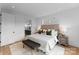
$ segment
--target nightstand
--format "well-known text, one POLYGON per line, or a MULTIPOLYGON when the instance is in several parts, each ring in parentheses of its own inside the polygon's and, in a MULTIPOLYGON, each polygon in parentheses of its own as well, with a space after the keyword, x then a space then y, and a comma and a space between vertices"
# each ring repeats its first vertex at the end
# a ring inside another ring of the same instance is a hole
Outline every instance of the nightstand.
POLYGON ((25 37, 27 35, 31 35, 31 30, 25 30, 25 37))
POLYGON ((58 37, 59 42, 57 42, 61 45, 68 46, 68 37, 65 35, 61 33, 59 33, 57 39, 58 37))

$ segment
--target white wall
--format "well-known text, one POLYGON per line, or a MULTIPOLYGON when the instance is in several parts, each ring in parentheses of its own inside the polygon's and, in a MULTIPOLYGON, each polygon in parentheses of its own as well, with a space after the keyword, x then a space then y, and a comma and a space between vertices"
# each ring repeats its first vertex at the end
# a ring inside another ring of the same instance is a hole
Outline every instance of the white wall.
POLYGON ((75 8, 73 9, 66 10, 56 13, 57 14, 53 14, 45 16, 38 18, 40 21, 43 20, 44 20, 45 25, 46 24, 50 24, 57 23, 62 25, 67 28, 67 31, 64 33, 69 36, 69 44, 73 46, 79 47, 79 8, 75 8))
POLYGON ((32 19, 32 26, 31 31, 32 29, 32 33, 33 35, 36 31, 37 32, 38 27, 42 24, 41 23, 40 19, 32 19))
POLYGON ((70 36, 69 37, 69 44, 73 46, 79 47, 79 22, 78 24, 79 20, 79 8, 75 8, 73 9, 68 10, 64 11, 63 11, 54 15, 59 21, 58 23, 63 25, 67 27, 67 30, 66 35, 70 36))

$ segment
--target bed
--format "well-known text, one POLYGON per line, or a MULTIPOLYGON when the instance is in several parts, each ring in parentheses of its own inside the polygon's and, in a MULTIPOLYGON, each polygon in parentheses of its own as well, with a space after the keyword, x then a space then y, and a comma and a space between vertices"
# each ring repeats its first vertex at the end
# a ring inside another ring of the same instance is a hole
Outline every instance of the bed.
POLYGON ((32 34, 34 35, 30 35, 25 38, 28 39, 29 39, 40 44, 41 45, 38 49, 42 50, 42 51, 47 53, 52 49, 53 49, 56 44, 58 41, 56 37, 48 36, 49 35, 37 34, 32 34))
MULTIPOLYGON (((53 35, 51 36, 50 35, 38 34, 37 32, 36 34, 32 34, 32 35, 26 36, 26 39, 29 39, 40 44, 41 46, 38 49, 43 51, 43 52, 48 53, 50 52, 50 50, 52 50, 55 46, 57 44, 58 41, 58 39, 57 39, 57 34, 58 32, 57 32, 58 30, 53 32, 53 35)), ((49 27, 46 27, 46 25, 45 26, 43 25, 43 28, 42 28, 42 26, 41 27, 42 29, 45 29, 49 27), (44 27, 45 27, 45 28, 44 27)), ((52 27, 53 29, 56 30, 56 27, 55 28, 53 28, 54 26, 52 27)), ((51 28, 52 25, 50 27, 51 28)), ((56 26, 56 25, 55 25, 56 26)))

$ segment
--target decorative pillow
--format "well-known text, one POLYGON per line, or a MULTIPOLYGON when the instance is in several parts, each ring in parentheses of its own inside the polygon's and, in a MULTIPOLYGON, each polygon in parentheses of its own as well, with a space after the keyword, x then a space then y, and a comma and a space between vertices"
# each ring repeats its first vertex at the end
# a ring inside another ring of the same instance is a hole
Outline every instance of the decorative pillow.
POLYGON ((46 33, 47 35, 51 35, 51 30, 47 30, 46 33))
POLYGON ((51 36, 56 36, 57 38, 58 32, 54 30, 53 30, 51 32, 51 36))
POLYGON ((45 29, 43 29, 43 31, 45 34, 47 30, 45 29))
POLYGON ((39 34, 43 33, 43 30, 41 28, 38 32, 39 34))

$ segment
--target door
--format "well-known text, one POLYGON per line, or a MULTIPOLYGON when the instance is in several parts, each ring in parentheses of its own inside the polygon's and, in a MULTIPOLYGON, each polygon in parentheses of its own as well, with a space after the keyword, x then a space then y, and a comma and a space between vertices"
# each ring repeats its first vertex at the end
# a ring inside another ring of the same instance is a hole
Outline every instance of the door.
POLYGON ((2 13, 2 26, 1 31, 2 29, 1 38, 1 44, 2 46, 5 45, 9 44, 14 42, 14 32, 15 34, 14 27, 15 29, 14 25, 15 27, 15 22, 14 24, 15 19, 14 15, 6 13, 2 13))

